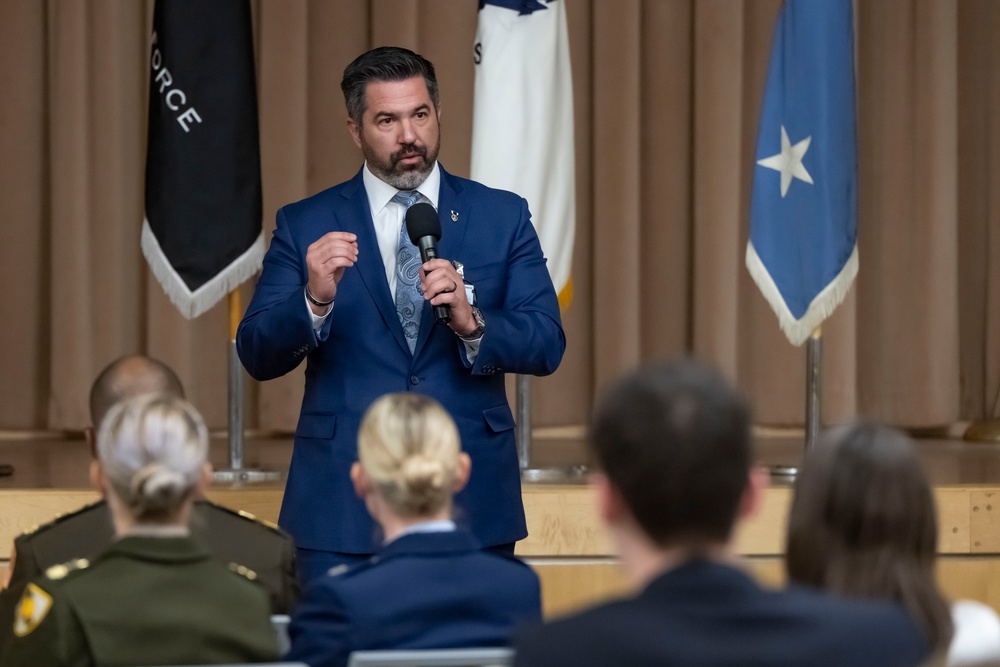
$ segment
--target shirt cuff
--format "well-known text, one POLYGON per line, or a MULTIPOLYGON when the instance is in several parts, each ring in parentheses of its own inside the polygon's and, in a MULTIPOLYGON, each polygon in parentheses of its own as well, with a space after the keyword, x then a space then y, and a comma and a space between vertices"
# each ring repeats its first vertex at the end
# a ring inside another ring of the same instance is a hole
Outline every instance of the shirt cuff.
POLYGON ((478 338, 473 340, 462 340, 465 347, 466 357, 470 364, 474 364, 477 357, 482 339, 482 335, 478 338))
MULTIPOLYGON (((316 315, 313 311, 306 295, 305 288, 303 292, 303 296, 304 302, 311 319, 313 330, 318 333, 322 327, 330 313, 332 312, 333 305, 332 301, 327 310, 323 315, 316 315)), ((478 349, 478 342, 477 344, 477 351, 478 349)))

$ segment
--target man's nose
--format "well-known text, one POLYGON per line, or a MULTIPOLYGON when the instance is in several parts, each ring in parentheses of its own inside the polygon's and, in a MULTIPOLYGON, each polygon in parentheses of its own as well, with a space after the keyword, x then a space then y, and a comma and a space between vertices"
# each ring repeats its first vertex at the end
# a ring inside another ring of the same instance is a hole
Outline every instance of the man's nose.
POLYGON ((399 141, 403 144, 410 144, 415 143, 417 136, 415 129, 415 125, 408 119, 404 119, 400 124, 400 132, 399 141))

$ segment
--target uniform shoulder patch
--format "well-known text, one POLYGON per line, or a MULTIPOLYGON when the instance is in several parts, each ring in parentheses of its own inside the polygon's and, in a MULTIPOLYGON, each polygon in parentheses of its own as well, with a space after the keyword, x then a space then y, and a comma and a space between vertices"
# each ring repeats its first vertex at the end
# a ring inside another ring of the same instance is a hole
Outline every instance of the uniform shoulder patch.
POLYGON ((228 566, 229 570, 246 578, 249 580, 253 581, 257 579, 257 575, 255 571, 244 566, 231 561, 228 566))
POLYGON ((64 578, 71 572, 89 567, 90 563, 88 559, 84 558, 80 558, 68 562, 51 566, 46 570, 45 575, 49 580, 60 580, 64 578))
POLYGON ((26 636, 39 626, 45 618, 53 605, 52 597, 44 590, 33 583, 28 583, 19 601, 16 609, 13 630, 15 636, 20 637, 26 636))

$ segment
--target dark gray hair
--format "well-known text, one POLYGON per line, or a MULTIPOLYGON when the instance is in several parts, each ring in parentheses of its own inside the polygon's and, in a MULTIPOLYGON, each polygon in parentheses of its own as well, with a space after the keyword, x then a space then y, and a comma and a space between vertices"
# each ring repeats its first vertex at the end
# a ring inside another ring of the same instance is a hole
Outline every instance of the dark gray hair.
POLYGON ((645 365, 624 376, 605 392, 595 408, 588 441, 602 470, 624 500, 637 523, 652 541, 664 548, 682 545, 694 549, 728 541, 753 462, 749 408, 742 394, 717 371, 703 363, 684 358, 671 362, 645 365))
POLYGON ((366 106, 366 85, 371 82, 382 82, 401 81, 418 76, 424 77, 429 95, 436 111, 439 107, 439 92, 434 68, 431 62, 410 50, 399 47, 378 47, 359 56, 345 69, 341 85, 349 117, 360 126, 366 106))

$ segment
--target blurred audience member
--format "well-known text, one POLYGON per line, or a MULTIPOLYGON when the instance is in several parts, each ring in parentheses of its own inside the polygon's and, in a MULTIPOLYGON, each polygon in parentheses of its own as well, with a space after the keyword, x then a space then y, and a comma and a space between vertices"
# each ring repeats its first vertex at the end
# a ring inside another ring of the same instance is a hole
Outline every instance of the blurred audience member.
POLYGON ((749 411, 744 399, 713 370, 693 360, 643 367, 623 378, 603 396, 593 418, 590 441, 602 472, 593 478, 600 513, 609 530, 627 575, 640 592, 633 598, 612 602, 530 632, 517 641, 515 664, 528 667, 608 665, 708 667, 721 665, 875 667, 918 665, 927 655, 926 641, 910 618, 896 605, 838 600, 810 590, 766 591, 735 566, 732 544, 733 523, 755 511, 766 485, 766 473, 752 467, 749 411))
POLYGON ((84 558, 49 568, 44 576, 27 585, 17 606, 13 628, 14 636, 6 647, 1 664, 6 667, 40 666, 210 664, 270 661, 277 657, 277 642, 269 620, 270 604, 265 589, 251 580, 245 566, 225 567, 188 534, 194 500, 211 481, 211 466, 207 463, 208 434, 200 415, 181 398, 148 393, 116 405, 103 420, 97 438, 97 460, 91 465, 91 479, 109 505, 117 540, 91 563, 84 558))
MULTIPOLYGON (((254 571, 258 580, 270 593, 273 613, 288 614, 298 596, 299 588, 291 538, 275 526, 259 521, 250 514, 237 512, 199 498, 196 504, 190 527, 193 535, 222 563, 237 561, 254 571)), ((106 549, 113 538, 113 526, 107 503, 102 500, 28 531, 15 539, 11 560, 11 574, 6 589, 0 592, 0 649, 11 637, 14 608, 28 582, 42 574, 49 567, 78 558, 92 558, 106 549)), ((115 360, 101 372, 91 387, 90 400, 91 427, 85 428, 85 436, 92 455, 96 453, 95 430, 113 405, 125 399, 148 393, 158 393, 184 398, 184 390, 175 373, 163 363, 145 356, 131 355, 115 360)))
POLYGON ((433 399, 413 392, 385 395, 369 406, 358 431, 358 460, 351 469, 351 478, 368 511, 384 532, 384 546, 367 562, 352 567, 342 566, 309 583, 289 628, 292 649, 285 659, 304 662, 314 667, 344 666, 353 650, 451 648, 507 645, 514 627, 540 621, 540 588, 536 574, 522 562, 482 551, 473 536, 452 522, 452 496, 464 486, 470 475, 470 457, 461 451, 457 427, 445 410, 433 399))
POLYGON ((904 606, 930 639, 935 651, 947 657, 947 664, 958 665, 1000 656, 1000 619, 990 607, 967 599, 949 606, 936 584, 934 568, 937 545, 937 523, 933 492, 910 439, 898 431, 871 423, 859 422, 832 429, 808 455, 798 481, 789 521, 787 567, 791 581, 811 585, 842 596, 892 600, 904 606))

